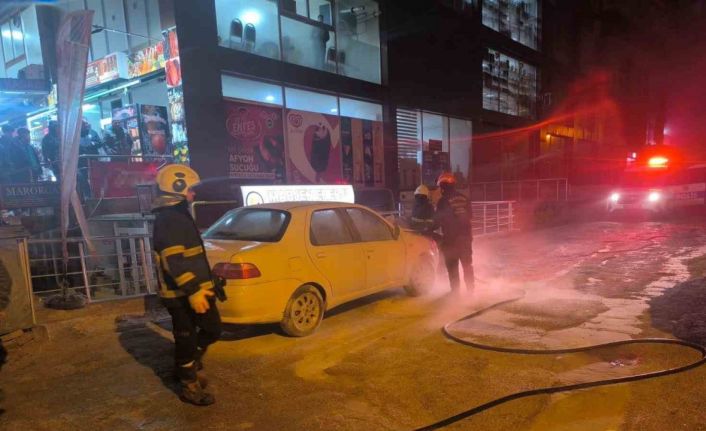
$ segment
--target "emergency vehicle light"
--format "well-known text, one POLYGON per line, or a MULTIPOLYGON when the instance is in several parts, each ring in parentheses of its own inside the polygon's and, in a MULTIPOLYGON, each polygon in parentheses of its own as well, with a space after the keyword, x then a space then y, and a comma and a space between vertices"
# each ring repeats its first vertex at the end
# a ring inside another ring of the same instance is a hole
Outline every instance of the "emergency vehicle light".
POLYGON ((648 161, 648 166, 652 168, 666 168, 668 164, 669 160, 668 158, 661 156, 654 156, 656 157, 651 157, 648 161))
POLYGON ((615 203, 617 203, 620 199, 620 194, 618 193, 612 193, 610 197, 610 200, 615 203))

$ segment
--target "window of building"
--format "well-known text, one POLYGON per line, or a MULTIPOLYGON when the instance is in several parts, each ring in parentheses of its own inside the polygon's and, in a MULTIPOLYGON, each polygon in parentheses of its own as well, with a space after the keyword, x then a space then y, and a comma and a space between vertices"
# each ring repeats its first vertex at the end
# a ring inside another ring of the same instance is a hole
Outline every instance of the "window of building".
POLYGON ((338 101, 336 96, 324 94, 308 91, 290 88, 285 88, 286 107, 292 109, 321 113, 331 115, 337 115, 338 111, 338 101))
POLYGON ((280 86, 236 77, 227 75, 222 75, 222 91, 224 97, 252 101, 269 104, 283 106, 282 86, 280 86))
MULTIPOLYGON (((19 63, 22 63, 21 67, 26 66, 25 37, 22 26, 22 21, 21 17, 18 13, 0 25, 0 35, 2 39, 2 49, 5 68, 14 70, 19 63)), ((16 74, 8 74, 9 77, 17 78, 16 74)))
POLYGON ((340 98, 340 116, 376 121, 383 121, 382 114, 382 105, 358 100, 344 98, 340 98))
POLYGON ((274 59, 280 59, 280 45, 279 18, 276 0, 216 0, 216 10, 219 45, 229 48, 248 52, 274 59))
POLYGON ((529 118, 533 118, 536 114, 536 108, 538 73, 537 68, 533 66, 493 50, 489 49, 488 54, 483 62, 483 108, 489 110, 500 112, 511 115, 529 118))
POLYGON ((328 0, 215 0, 219 41, 220 46, 239 50, 303 66, 381 84, 381 63, 379 7, 375 0, 342 0, 335 2, 328 0))
POLYGON ((336 39, 335 32, 331 31, 328 26, 311 24, 283 16, 281 20, 282 26, 282 52, 284 61, 319 70, 332 72, 336 72, 336 39))
POLYGON ((472 121, 409 109, 398 109, 396 113, 397 125, 397 138, 400 181, 400 190, 413 190, 422 182, 432 185, 439 170, 452 170, 461 184, 470 179, 472 131, 472 121), (430 152, 438 154, 429 158, 430 152), (437 151, 440 146, 442 151, 437 151), (422 156, 426 152, 427 156, 422 156))
POLYGON ((380 27, 379 22, 380 11, 377 2, 368 0, 340 0, 338 7, 337 25, 339 73, 343 75, 371 82, 380 83, 381 79, 380 27))
POLYGON ((538 49, 541 26, 539 0, 484 0, 482 8, 482 24, 524 45, 534 49, 538 49))

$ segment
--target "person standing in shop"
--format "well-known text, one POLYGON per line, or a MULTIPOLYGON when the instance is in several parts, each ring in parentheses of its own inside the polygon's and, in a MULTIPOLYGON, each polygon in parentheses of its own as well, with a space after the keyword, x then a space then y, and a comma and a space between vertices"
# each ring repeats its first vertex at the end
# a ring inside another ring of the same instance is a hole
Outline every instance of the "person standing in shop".
POLYGON ((0 183, 10 183, 11 181, 12 162, 10 156, 14 139, 13 135, 14 131, 14 128, 7 124, 2 126, 2 136, 0 136, 0 183))
POLYGON ((25 156, 24 162, 27 167, 27 170, 30 175, 28 179, 30 181, 37 181, 41 178, 42 170, 40 159, 31 143, 31 138, 30 131, 26 128, 19 128, 17 131, 17 141, 21 149, 25 156))
POLYGON ((56 121, 50 121, 48 125, 47 133, 42 140, 41 147, 42 145, 42 155, 47 165, 52 171, 57 181, 60 181, 60 132, 59 123, 56 121))
POLYGON ((441 230, 440 247, 448 273, 451 291, 460 294, 459 263, 462 267, 467 291, 472 291, 474 287, 474 274, 472 262, 472 242, 471 201, 455 189, 456 179, 452 173, 448 172, 440 175, 437 184, 441 190, 442 196, 438 202, 434 220, 436 225, 440 226, 441 230))

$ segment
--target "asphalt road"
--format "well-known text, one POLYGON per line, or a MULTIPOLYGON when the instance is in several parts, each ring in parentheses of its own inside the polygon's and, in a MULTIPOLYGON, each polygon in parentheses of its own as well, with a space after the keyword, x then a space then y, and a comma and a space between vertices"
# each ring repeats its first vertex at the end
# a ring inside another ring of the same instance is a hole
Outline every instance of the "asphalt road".
MULTIPOLYGON (((453 331, 469 339, 500 345, 559 348, 649 336, 666 336, 650 326, 648 299, 695 275, 706 252, 706 226, 699 222, 651 223, 607 222, 587 223, 476 241, 476 266, 480 282, 476 292, 464 298, 449 297, 442 281, 429 297, 407 298, 401 289, 378 294, 331 311, 316 334, 299 340, 281 335, 275 326, 229 327, 224 339, 212 348, 205 362, 218 403, 205 409, 182 404, 173 392, 170 325, 159 315, 143 315, 140 302, 104 304, 78 312, 41 313, 50 336, 13 348, 0 380, 6 396, 0 428, 10 430, 165 430, 169 429, 228 430, 411 430, 513 392, 539 387, 656 370, 691 361, 695 355, 677 347, 637 347, 571 355, 529 356, 480 351, 451 342, 441 335, 440 327, 486 305, 525 294, 524 298, 476 319, 456 325, 453 331)), ((514 401, 455 424, 447 429, 494 430, 705 430, 706 368, 684 374, 652 381, 514 401)))

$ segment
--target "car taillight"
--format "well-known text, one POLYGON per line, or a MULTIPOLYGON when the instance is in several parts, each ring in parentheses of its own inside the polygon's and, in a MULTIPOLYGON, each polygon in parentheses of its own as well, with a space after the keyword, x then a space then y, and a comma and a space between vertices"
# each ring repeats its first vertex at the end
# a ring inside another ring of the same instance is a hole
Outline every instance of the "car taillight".
POLYGON ((219 263, 214 266, 212 271, 215 276, 226 279, 248 279, 257 278, 261 276, 259 269, 254 264, 246 263, 219 263))

